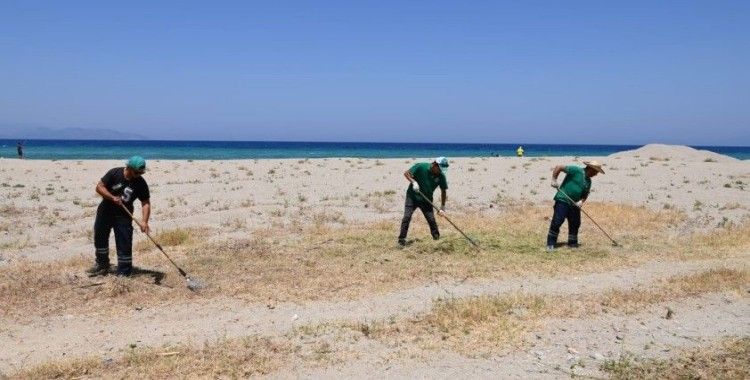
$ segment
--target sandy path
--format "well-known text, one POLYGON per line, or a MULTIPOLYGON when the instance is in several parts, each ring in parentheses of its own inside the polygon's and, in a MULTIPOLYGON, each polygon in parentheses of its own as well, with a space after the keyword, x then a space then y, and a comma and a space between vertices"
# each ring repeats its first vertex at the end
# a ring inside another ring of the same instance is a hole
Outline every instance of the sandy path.
POLYGON ((295 378, 314 379, 323 378, 410 379, 445 379, 468 378, 476 379, 519 378, 550 379, 569 378, 571 373, 584 376, 603 377, 598 367, 607 359, 616 359, 625 353, 648 357, 667 357, 677 350, 709 344, 723 337, 749 335, 750 331, 750 301, 748 297, 734 298, 718 294, 707 294, 700 297, 685 299, 668 303, 675 316, 671 321, 664 318, 664 305, 657 305, 637 314, 625 317, 614 315, 599 315, 591 319, 549 320, 546 328, 530 334, 525 340, 532 342, 530 347, 508 355, 485 358, 469 358, 449 351, 435 352, 425 359, 399 358, 394 350, 371 340, 363 340, 359 347, 360 357, 345 364, 326 368, 312 368, 301 366, 268 376, 274 378, 295 378))
POLYGON ((279 304, 273 310, 261 305, 248 305, 234 299, 214 299, 204 302, 138 310, 112 318, 92 315, 84 316, 62 316, 43 319, 25 325, 3 322, 0 337, 0 372, 7 372, 45 361, 87 355, 116 356, 131 343, 152 346, 181 342, 201 343, 223 337, 233 337, 257 334, 268 335, 282 335, 296 326, 331 321, 361 321, 387 318, 391 316, 407 316, 427 310, 434 299, 440 297, 506 293, 520 291, 531 293, 559 295, 580 294, 604 291, 612 288, 625 289, 648 284, 659 279, 698 272, 717 267, 746 268, 750 265, 747 255, 736 259, 699 261, 682 263, 668 262, 655 262, 639 267, 601 273, 554 279, 546 278, 522 278, 510 280, 431 284, 354 301, 340 302, 316 302, 304 304, 279 304))

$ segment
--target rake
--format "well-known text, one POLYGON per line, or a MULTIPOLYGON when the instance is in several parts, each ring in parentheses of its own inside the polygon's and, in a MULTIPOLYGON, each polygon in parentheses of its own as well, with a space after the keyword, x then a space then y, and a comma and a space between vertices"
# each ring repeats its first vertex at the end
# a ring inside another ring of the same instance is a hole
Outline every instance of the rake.
MULTIPOLYGON (((481 250, 481 247, 472 239, 468 236, 453 222, 445 215, 443 213, 441 216, 447 220, 456 230, 460 233, 477 249, 481 250)), ((418 194, 422 196, 426 201, 436 209, 440 210, 440 208, 439 208, 422 193, 421 190, 416 190, 418 194)))
POLYGON ((569 201, 583 212, 596 226, 603 234, 607 236, 614 246, 620 246, 598 223, 580 206, 567 195, 563 190, 558 188, 558 191, 566 197, 569 201))
MULTIPOLYGON (((203 288, 204 286, 202 282, 196 279, 189 277, 187 273, 174 262, 171 257, 167 254, 159 243, 147 232, 146 233, 147 236, 151 241, 168 260, 178 271, 185 279, 187 288, 195 292, 203 288)), ((131 212, 123 205, 121 205, 124 210, 137 225, 142 228, 143 226, 139 220, 135 218, 131 212)))

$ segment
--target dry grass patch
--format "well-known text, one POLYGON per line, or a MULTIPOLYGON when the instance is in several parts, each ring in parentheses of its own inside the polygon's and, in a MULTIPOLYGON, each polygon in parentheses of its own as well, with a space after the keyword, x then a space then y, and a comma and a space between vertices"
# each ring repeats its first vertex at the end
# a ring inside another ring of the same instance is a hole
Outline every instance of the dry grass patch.
POLYGON ((717 228, 710 232, 707 232, 694 234, 684 239, 687 252, 695 254, 701 254, 709 257, 715 254, 721 254, 722 251, 744 249, 750 245, 750 224, 738 225, 730 223, 722 228, 717 228))
POLYGON ((173 275, 167 277, 157 286, 151 273, 139 274, 130 278, 112 276, 89 278, 82 272, 94 261, 77 258, 55 263, 31 263, 25 262, 0 268, 0 299, 3 299, 3 306, 0 310, 0 317, 11 318, 21 321, 27 321, 36 316, 44 316, 64 314, 87 314, 94 310, 98 312, 118 312, 138 306, 153 304, 170 300, 185 300, 198 298, 198 296, 185 290, 184 281, 166 264, 160 258, 151 256, 146 260, 150 265, 144 265, 173 275))
POLYGON ((13 264, 0 267, 0 285, 0 296, 7 305, 0 313, 21 318, 60 313, 106 312, 131 307, 184 302, 193 298, 234 297, 253 302, 264 302, 271 299, 277 302, 328 299, 352 299, 422 284, 428 281, 451 281, 472 278, 502 278, 531 275, 549 275, 604 271, 641 264, 654 259, 674 259, 715 258, 731 255, 750 247, 750 227, 728 228, 694 238, 670 238, 669 227, 683 219, 682 214, 671 210, 656 212, 642 208, 616 205, 592 204, 590 210, 605 228, 609 228, 625 248, 615 248, 588 222, 579 234, 584 240, 584 245, 578 249, 563 248, 551 255, 543 251, 551 210, 547 207, 525 207, 490 216, 483 214, 453 215, 452 219, 484 248, 478 252, 446 223, 441 223, 442 238, 436 242, 431 239, 426 224, 420 215, 415 215, 410 233, 411 244, 405 248, 398 247, 396 240, 400 220, 330 227, 331 218, 323 218, 309 227, 292 230, 284 226, 254 230, 247 239, 237 239, 221 242, 206 242, 192 230, 181 229, 166 231, 156 235, 157 241, 168 247, 167 253, 191 275, 203 280, 208 285, 198 296, 186 290, 182 280, 160 254, 148 242, 144 242, 149 251, 134 254, 135 266, 163 271, 167 275, 160 287, 153 284, 153 280, 147 276, 125 279, 104 278, 87 279, 82 271, 94 261, 77 259, 48 264, 36 263, 13 264), (103 285, 90 286, 94 281, 103 285))
POLYGON ((0 214, 1 214, 8 217, 15 217, 24 214, 24 208, 22 208, 15 206, 16 205, 12 203, 10 204, 4 204, 0 205, 0 214))
MULTIPOLYGON (((190 229, 175 228, 177 229, 166 230, 150 235, 163 247, 172 247, 184 245, 189 243, 196 238, 197 231, 190 229)), ((154 244, 144 235, 144 239, 136 243, 134 247, 135 251, 143 252, 155 248, 154 244)))
POLYGON ((81 378, 223 378, 246 378, 250 376, 271 373, 284 365, 287 358, 294 353, 295 347, 289 343, 275 339, 255 337, 248 337, 241 339, 225 340, 195 348, 188 345, 168 346, 160 348, 131 348, 125 356, 117 360, 105 360, 91 357, 43 364, 24 371, 13 376, 22 379, 81 378))
POLYGON ((301 326, 280 337, 251 336, 238 338, 226 338, 197 347, 190 344, 168 345, 157 348, 130 346, 120 359, 107 359, 100 357, 88 357, 49 362, 34 367, 12 376, 20 378, 142 378, 244 378, 276 372, 293 362, 309 367, 324 367, 341 363, 357 355, 350 345, 355 343, 361 339, 361 334, 347 329, 342 329, 332 325, 319 325, 315 326, 301 326))
MULTIPOLYGON (((651 233, 660 233, 669 228, 675 227, 684 222, 687 218, 686 214, 678 210, 667 210, 653 211, 643 206, 638 207, 621 204, 591 202, 587 202, 585 208, 589 214, 596 218, 601 226, 613 232, 618 232, 618 235, 632 231, 632 233, 639 235, 651 233)), ((585 224, 590 224, 586 217, 582 216, 585 224)))
POLYGON ((368 193, 360 197, 360 201, 365 208, 373 208, 376 212, 381 214, 394 211, 402 211, 403 205, 396 200, 396 192, 391 190, 382 192, 376 191, 372 193, 368 193))
POLYGON ((662 303, 674 299, 693 296, 711 292, 728 292, 735 291, 742 292, 750 282, 750 271, 729 269, 724 268, 712 270, 692 275, 669 278, 665 283, 654 289, 614 290, 605 293, 600 300, 588 300, 588 310, 596 310, 595 304, 600 304, 599 309, 608 307, 628 313, 635 313, 647 305, 662 303))
POLYGON ((313 225, 318 228, 319 228, 327 224, 342 224, 346 222, 344 215, 340 212, 336 211, 324 211, 313 213, 312 219, 313 225))
POLYGON ((750 281, 750 271, 744 270, 719 269, 688 276, 674 277, 652 287, 627 290, 614 290, 599 294, 559 297, 519 293, 499 296, 482 296, 465 298, 436 300, 431 311, 419 316, 399 321, 376 322, 367 327, 368 334, 391 345, 415 344, 425 349, 440 349, 446 347, 466 355, 480 355, 505 351, 521 343, 526 334, 541 326, 543 320, 553 318, 587 318, 602 312, 634 313, 650 306, 668 301, 712 292, 727 291, 743 292, 750 281))
MULTIPOLYGON (((510 207, 501 217, 491 217, 481 214, 470 214, 462 216, 454 221, 472 237, 479 241, 486 253, 509 252, 515 254, 540 253, 545 243, 552 212, 551 207, 527 206, 525 207, 510 207)), ((653 211, 646 208, 615 204, 593 203, 587 204, 587 211, 629 251, 645 248, 644 241, 656 244, 663 244, 669 230, 686 220, 685 214, 676 210, 667 210, 653 211)), ((580 251, 585 252, 587 256, 613 253, 608 240, 590 221, 584 220, 579 236, 584 244, 580 251)), ((471 253, 471 248, 447 223, 443 223, 443 233, 456 238, 452 243, 460 245, 458 253, 471 253)), ((560 242, 564 242, 567 237, 567 225, 563 225, 560 235, 560 242)), ((567 256, 571 251, 561 250, 567 256)))
POLYGON ((653 379, 746 379, 750 377, 750 337, 739 337, 737 338, 726 338, 714 345, 685 351, 676 357, 668 359, 656 359, 638 358, 632 355, 623 355, 619 359, 605 362, 600 369, 605 372, 613 379, 619 380, 652 378, 653 379))

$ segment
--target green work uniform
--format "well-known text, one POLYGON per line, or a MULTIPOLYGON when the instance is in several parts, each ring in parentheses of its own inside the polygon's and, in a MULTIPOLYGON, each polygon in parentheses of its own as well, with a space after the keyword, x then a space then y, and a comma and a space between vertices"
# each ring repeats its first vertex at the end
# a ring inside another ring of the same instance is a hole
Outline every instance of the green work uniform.
MULTIPOLYGON (((409 171, 418 184, 421 192, 423 194, 431 201, 433 200, 433 193, 436 188, 439 187, 443 190, 447 190, 448 187, 445 175, 441 172, 436 175, 431 172, 432 163, 417 163, 412 166, 409 171)), ((407 192, 407 197, 411 198, 416 203, 427 203, 422 197, 414 191, 412 185, 409 185, 407 192)))
POLYGON ((572 165, 565 167, 566 175, 559 189, 554 198, 554 200, 564 202, 570 204, 570 200, 561 193, 561 191, 565 192, 575 203, 588 196, 591 186, 591 179, 586 176, 585 173, 584 168, 572 165))

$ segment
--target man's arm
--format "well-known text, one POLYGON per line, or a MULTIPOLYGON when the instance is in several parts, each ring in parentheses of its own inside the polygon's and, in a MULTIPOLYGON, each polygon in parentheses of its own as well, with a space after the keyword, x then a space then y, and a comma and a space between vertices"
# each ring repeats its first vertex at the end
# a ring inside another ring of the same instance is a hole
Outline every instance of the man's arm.
POLYGON ((121 206, 123 205, 121 198, 113 195, 108 191, 104 183, 101 180, 97 183, 96 188, 96 192, 106 200, 116 204, 116 205, 121 206))
POLYGON ((141 203, 142 207, 142 220, 141 231, 145 233, 149 233, 150 232, 150 228, 148 224, 148 222, 150 215, 151 208, 150 205, 150 200, 147 200, 143 201, 142 199, 141 203))
POLYGON ((413 176, 409 170, 408 170, 404 172, 404 174, 405 178, 411 183, 416 181, 413 176))
POLYGON ((560 173, 563 172, 567 173, 565 167, 566 166, 558 165, 553 168, 552 177, 552 181, 551 185, 552 187, 557 188, 558 186, 557 179, 560 173))
POLYGON ((419 193, 420 188, 418 183, 411 172, 408 169, 404 174, 404 175, 408 181, 412 184, 412 188, 415 193, 419 193))

